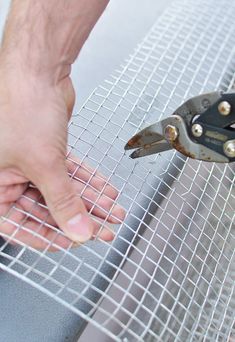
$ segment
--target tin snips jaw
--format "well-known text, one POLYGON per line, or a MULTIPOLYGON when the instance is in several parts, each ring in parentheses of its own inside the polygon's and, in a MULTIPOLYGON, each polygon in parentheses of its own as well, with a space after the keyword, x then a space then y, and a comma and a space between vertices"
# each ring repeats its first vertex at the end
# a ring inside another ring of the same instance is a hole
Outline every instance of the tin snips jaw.
POLYGON ((130 156, 132 158, 138 158, 174 149, 186 156, 191 158, 205 161, 225 163, 235 161, 235 129, 233 126, 235 123, 235 93, 224 93, 216 91, 191 98, 180 106, 172 115, 145 128, 130 139, 125 146, 125 150, 134 150, 130 156))

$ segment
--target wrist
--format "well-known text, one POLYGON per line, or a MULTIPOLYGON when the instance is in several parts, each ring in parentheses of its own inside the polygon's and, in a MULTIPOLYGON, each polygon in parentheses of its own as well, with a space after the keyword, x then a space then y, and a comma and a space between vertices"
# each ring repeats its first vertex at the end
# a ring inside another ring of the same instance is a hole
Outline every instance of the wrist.
MULTIPOLYGON (((66 76, 60 78, 56 82, 52 82, 47 73, 43 76, 38 74, 38 72, 33 71, 28 68, 23 68, 21 64, 20 67, 16 55, 12 56, 7 55, 7 56, 0 52, 0 73, 1 77, 0 82, 0 91, 1 95, 0 102, 0 106, 9 104, 17 98, 20 101, 25 101, 25 99, 31 99, 33 102, 35 98, 39 98, 42 105, 50 93, 59 93, 60 98, 64 103, 66 107, 68 115, 71 116, 75 100, 75 93, 71 79, 68 75, 68 78, 65 71, 62 73, 66 76)), ((0 115, 4 113, 4 110, 0 115)), ((69 72, 66 73, 69 75, 69 72)))
POLYGON ((35 77, 44 79, 50 82, 55 83, 62 79, 70 74, 72 64, 77 57, 83 45, 94 25, 103 11, 109 0, 69 0, 69 6, 67 0, 53 0, 49 1, 43 0, 13 0, 9 18, 7 22, 1 51, 4 58, 14 67, 20 68, 25 72, 31 74, 35 77))
POLYGON ((42 83, 50 85, 54 85, 58 84, 61 80, 69 76, 71 72, 71 64, 64 61, 55 61, 50 63, 46 57, 42 54, 38 56, 31 56, 21 50, 20 51, 16 49, 13 51, 1 49, 0 54, 0 68, 1 70, 12 74, 21 75, 22 79, 36 79, 42 83))

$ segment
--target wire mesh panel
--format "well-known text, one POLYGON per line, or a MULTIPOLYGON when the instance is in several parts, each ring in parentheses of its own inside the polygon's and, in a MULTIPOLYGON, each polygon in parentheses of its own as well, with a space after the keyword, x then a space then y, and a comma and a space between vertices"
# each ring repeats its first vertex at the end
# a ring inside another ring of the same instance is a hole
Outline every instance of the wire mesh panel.
MULTIPOLYGON (((49 295, 101 331, 112 341, 232 341, 235 336, 234 323, 235 312, 234 215, 235 204, 234 165, 221 165, 185 159, 180 153, 168 152, 134 161, 123 151, 126 141, 141 128, 171 114, 185 100, 200 93, 217 89, 227 90, 232 88, 235 68, 235 3, 227 0, 205 0, 194 1, 176 1, 160 18, 129 60, 92 94, 77 116, 73 117, 69 126, 69 147, 68 158, 77 165, 71 177, 76 178, 81 164, 73 159, 76 154, 82 162, 94 166, 94 172, 83 166, 90 175, 89 180, 83 189, 82 196, 86 200, 86 191, 93 187, 92 180, 97 170, 101 171, 120 192, 120 196, 114 201, 124 206, 127 212, 125 222, 116 227, 116 238, 111 244, 100 241, 98 234, 95 240, 72 250, 72 243, 54 254, 48 252, 49 247, 58 245, 58 240, 63 233, 48 223, 46 218, 37 219, 35 207, 44 205, 24 196, 24 200, 32 202, 31 212, 26 213, 21 223, 16 223, 12 217, 20 209, 15 205, 4 219, 17 226, 17 232, 4 236, 6 241, 0 251, 0 267, 49 295), (17 236, 22 230, 45 242, 45 250, 37 251, 21 243, 19 247, 9 250, 9 242, 19 242, 17 236), (27 217, 33 217, 41 223, 39 231, 31 231, 25 223, 27 217), (52 241, 41 234, 45 226, 57 232, 57 238, 52 241)), ((92 207, 99 207, 101 192, 92 203, 92 207)))

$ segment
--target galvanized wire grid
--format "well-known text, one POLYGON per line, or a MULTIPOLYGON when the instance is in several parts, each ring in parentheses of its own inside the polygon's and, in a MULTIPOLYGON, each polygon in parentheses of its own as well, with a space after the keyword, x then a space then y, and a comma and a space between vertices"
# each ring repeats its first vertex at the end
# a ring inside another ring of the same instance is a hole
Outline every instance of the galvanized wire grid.
MULTIPOLYGON (((218 89, 227 90, 232 87, 235 68, 235 3, 227 0, 176 1, 161 17, 124 66, 92 94, 77 116, 73 117, 69 127, 69 158, 74 154, 94 167, 91 178, 98 168, 121 192, 117 201, 125 207, 127 214, 125 222, 118 227, 116 240, 111 244, 100 242, 99 238, 74 250, 69 247, 55 254, 47 253, 50 245, 56 245, 56 241, 47 241, 48 247, 39 252, 24 245, 9 251, 9 240, 14 241, 16 234, 5 236, 6 242, 0 249, 0 267, 49 295, 101 331, 113 341, 232 341, 235 336, 235 331, 233 327, 235 314, 234 213, 235 206, 234 165, 218 165, 186 159, 178 153, 170 152, 136 161, 130 160, 123 150, 125 142, 142 127, 170 114, 186 99, 199 93, 218 89)), ((18 230, 28 230, 22 222, 16 225, 18 230)), ((45 216, 40 229, 47 224, 45 216)), ((92 187, 89 181, 85 189, 92 187)), ((32 202, 32 210, 38 204, 32 202)), ((10 220, 10 213, 4 220, 10 220)), ((34 235, 40 237, 38 230, 34 235)))

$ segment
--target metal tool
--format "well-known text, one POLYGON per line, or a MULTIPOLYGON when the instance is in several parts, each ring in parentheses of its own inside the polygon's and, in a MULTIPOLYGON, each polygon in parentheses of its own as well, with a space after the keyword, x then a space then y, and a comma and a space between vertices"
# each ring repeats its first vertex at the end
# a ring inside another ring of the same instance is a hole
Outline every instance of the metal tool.
POLYGON ((171 116, 143 129, 129 140, 125 147, 126 150, 137 149, 131 154, 131 158, 137 158, 169 150, 174 148, 186 156, 192 158, 206 161, 226 163, 235 161, 235 128, 231 126, 235 123, 235 93, 224 93, 216 91, 191 98, 180 106, 171 116))

